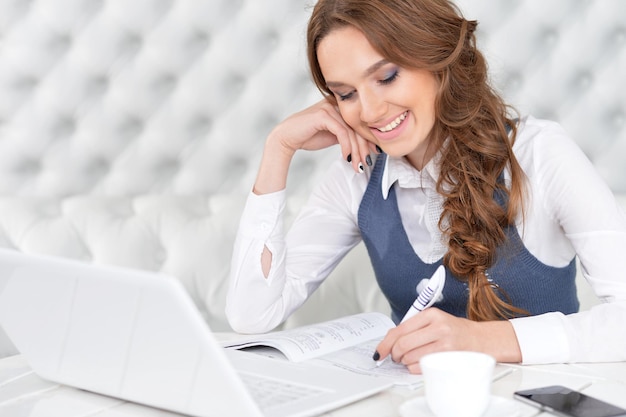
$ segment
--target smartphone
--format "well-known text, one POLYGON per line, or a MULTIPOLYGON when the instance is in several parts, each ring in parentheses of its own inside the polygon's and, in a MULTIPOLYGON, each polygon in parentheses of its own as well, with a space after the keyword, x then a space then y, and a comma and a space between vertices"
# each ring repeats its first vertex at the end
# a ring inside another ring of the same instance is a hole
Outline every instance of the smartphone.
POLYGON ((626 410, 582 393, 562 386, 549 386, 540 388, 518 391, 514 393, 514 397, 517 399, 559 416, 568 417, 626 417, 626 410))

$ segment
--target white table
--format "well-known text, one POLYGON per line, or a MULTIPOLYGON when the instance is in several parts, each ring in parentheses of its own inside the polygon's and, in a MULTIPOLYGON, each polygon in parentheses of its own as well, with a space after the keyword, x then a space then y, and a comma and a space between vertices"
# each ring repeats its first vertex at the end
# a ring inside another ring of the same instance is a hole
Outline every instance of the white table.
MULTIPOLYGON (((154 417, 181 416, 178 414, 159 410, 80 390, 43 380, 33 373, 21 355, 0 359, 0 417, 154 417)), ((511 399, 514 390, 557 384, 576 389, 619 406, 626 408, 626 362, 621 363, 532 366, 498 365, 499 370, 504 371, 504 375, 494 381, 492 394, 511 399)), ((399 416, 398 408, 402 403, 415 397, 423 395, 423 389, 411 390, 404 388, 395 388, 337 410, 325 414, 325 416, 344 417, 361 417, 365 416, 392 417, 399 416)), ((541 416, 551 416, 518 401, 520 413, 518 417, 541 416)))

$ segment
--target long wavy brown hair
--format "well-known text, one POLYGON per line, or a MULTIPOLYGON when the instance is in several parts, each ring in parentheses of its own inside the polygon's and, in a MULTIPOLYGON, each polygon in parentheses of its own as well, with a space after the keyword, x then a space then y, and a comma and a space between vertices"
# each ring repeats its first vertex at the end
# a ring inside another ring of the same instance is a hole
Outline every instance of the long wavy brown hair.
POLYGON ((317 48, 321 40, 334 29, 349 25, 361 30, 375 49, 386 59, 402 67, 428 70, 434 74, 440 86, 435 104, 436 121, 429 139, 429 146, 441 147, 442 157, 437 189, 445 198, 439 226, 448 240, 448 250, 442 261, 454 275, 467 282, 469 290, 467 317, 478 321, 504 319, 527 314, 524 310, 513 306, 505 292, 487 278, 486 271, 495 261, 496 249, 506 242, 506 227, 513 224, 522 207, 524 188, 524 174, 511 150, 516 136, 516 124, 509 113, 515 113, 489 85, 487 65, 483 55, 477 50, 474 31, 478 22, 466 20, 454 4, 445 0, 319 0, 313 8, 307 31, 307 46, 310 68, 315 84, 332 101, 334 96, 327 87, 317 57, 317 48), (507 167, 511 172, 511 181, 508 186, 503 183, 502 174, 507 167), (499 204, 494 198, 496 193, 503 194, 506 204, 499 204), (507 126, 512 130, 509 138, 507 126))

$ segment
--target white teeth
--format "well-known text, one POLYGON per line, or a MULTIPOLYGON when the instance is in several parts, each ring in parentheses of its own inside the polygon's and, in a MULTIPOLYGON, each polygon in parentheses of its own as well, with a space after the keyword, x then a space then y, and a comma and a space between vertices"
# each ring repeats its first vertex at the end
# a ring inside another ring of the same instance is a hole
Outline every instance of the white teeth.
POLYGON ((405 112, 398 117, 387 125, 383 127, 377 129, 381 132, 388 132, 394 129, 406 118, 407 114, 407 112, 405 112))

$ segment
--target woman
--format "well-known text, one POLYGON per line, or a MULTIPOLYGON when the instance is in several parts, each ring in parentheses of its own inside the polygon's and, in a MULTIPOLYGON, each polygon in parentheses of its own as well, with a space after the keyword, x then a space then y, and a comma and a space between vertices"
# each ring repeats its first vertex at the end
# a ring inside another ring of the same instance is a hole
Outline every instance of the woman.
POLYGON ((393 320, 398 323, 415 298, 416 284, 443 263, 447 274, 443 297, 433 306, 391 330, 374 353, 375 361, 391 354, 392 360, 406 364, 411 372, 420 372, 419 359, 429 352, 444 350, 474 350, 491 354, 500 362, 541 363, 587 361, 621 361, 626 359, 626 256, 626 217, 589 161, 557 124, 528 117, 516 118, 488 84, 486 63, 475 45, 476 22, 465 20, 455 6, 446 0, 319 0, 314 9, 308 25, 308 55, 313 79, 326 98, 280 123, 268 136, 256 182, 245 208, 235 248, 227 314, 233 328, 244 333, 271 330, 298 308, 326 277, 348 251, 364 239, 379 285, 391 305, 393 320), (284 238, 281 219, 289 164, 297 149, 318 150, 339 143, 343 158, 333 166, 284 238), (606 302, 579 314, 575 287, 576 255, 597 295, 606 302))

